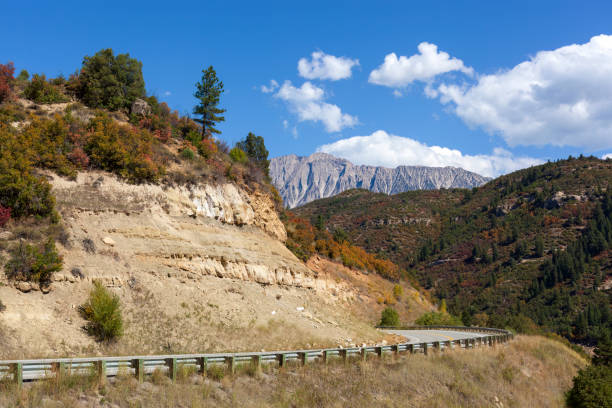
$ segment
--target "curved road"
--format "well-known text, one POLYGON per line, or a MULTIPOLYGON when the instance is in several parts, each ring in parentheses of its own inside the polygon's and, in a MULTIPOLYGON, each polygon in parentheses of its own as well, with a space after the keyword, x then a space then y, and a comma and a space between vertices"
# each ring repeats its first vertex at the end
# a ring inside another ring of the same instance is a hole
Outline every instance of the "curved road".
POLYGON ((467 332, 448 330, 383 330, 386 332, 403 336, 407 338, 409 344, 426 343, 453 340, 461 340, 485 337, 491 335, 485 333, 467 332))

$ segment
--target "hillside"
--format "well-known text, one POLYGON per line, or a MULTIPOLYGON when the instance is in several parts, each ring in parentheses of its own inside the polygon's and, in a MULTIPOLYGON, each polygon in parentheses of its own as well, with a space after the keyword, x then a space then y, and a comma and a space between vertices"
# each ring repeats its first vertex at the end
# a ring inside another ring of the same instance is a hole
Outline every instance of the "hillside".
POLYGON ((286 370, 268 369, 257 375, 247 369, 245 374, 220 379, 204 378, 197 374, 184 376, 172 385, 164 376, 153 375, 150 381, 139 385, 133 377, 122 377, 102 388, 93 385, 86 379, 55 388, 43 383, 12 392, 0 393, 0 405, 40 406, 44 403, 65 406, 105 407, 109 406, 128 407, 134 406, 163 407, 187 406, 194 407, 218 406, 223 407, 337 407, 341 406, 362 407, 382 406, 389 407, 415 406, 420 407, 558 407, 564 404, 564 392, 570 387, 572 378, 587 363, 580 356, 558 342, 537 336, 519 336, 508 344, 491 349, 447 352, 440 355, 415 355, 403 357, 396 361, 386 358, 384 363, 372 358, 365 363, 320 365, 312 364, 305 367, 286 370))
MULTIPOLYGON (((308 266, 286 248, 287 232, 279 217, 280 199, 267 177, 267 153, 262 138, 250 134, 232 149, 189 117, 182 116, 145 92, 140 63, 126 55, 113 56, 112 50, 103 50, 84 59, 82 68, 68 79, 21 73, 15 78, 10 64, 1 67, 11 75, 0 78, 4 92, 0 105, 0 358, 23 358, 121 353, 142 354, 149 353, 297 348, 379 342, 386 336, 372 329, 385 305, 376 299, 392 296, 394 285, 379 276, 361 271, 347 271, 333 262, 308 266), (98 342, 84 330, 87 322, 80 310, 95 282, 99 282, 119 299, 124 321, 123 337, 110 342, 98 342), (128 82, 117 88, 100 86, 99 77, 128 82), (110 66, 129 75, 114 77, 106 69, 110 66)), ((433 309, 429 302, 406 283, 402 287, 403 318, 433 309)))
POLYGON ((509 326, 522 331, 536 331, 538 326, 558 332, 575 341, 590 343, 609 333, 612 320, 610 306, 612 279, 611 232, 612 200, 612 161, 581 157, 549 163, 503 176, 473 190, 450 190, 407 192, 391 196, 360 190, 351 190, 332 198, 316 201, 294 210, 296 214, 329 231, 341 231, 355 244, 395 262, 412 274, 439 299, 446 299, 450 311, 460 316, 466 324, 509 326))
POLYGON ((290 155, 273 158, 270 163, 270 175, 272 182, 279 192, 286 207, 293 208, 321 198, 331 197, 349 189, 360 188, 387 194, 395 194, 412 190, 426 190, 446 188, 470 188, 481 185, 490 179, 460 168, 448 167, 400 166, 392 169, 383 167, 355 165, 347 160, 323 153, 315 153, 307 157, 299 157, 295 155, 290 155))

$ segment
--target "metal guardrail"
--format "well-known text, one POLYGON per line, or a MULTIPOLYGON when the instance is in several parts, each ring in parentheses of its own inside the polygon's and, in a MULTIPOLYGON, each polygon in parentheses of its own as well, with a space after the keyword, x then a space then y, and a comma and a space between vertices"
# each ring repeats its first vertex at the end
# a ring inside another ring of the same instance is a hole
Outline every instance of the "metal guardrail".
POLYGON ((399 343, 394 345, 283 351, 230 353, 170 355, 72 358, 26 360, 0 360, 0 381, 10 381, 20 385, 25 381, 30 381, 53 378, 60 379, 65 376, 74 375, 94 375, 103 383, 107 377, 122 375, 132 375, 142 382, 146 375, 158 370, 167 374, 173 382, 176 379, 180 369, 185 368, 204 374, 213 366, 225 366, 230 373, 234 373, 239 365, 250 365, 258 370, 262 364, 275 364, 279 367, 284 367, 291 362, 296 362, 302 366, 314 361, 326 363, 333 359, 348 361, 353 358, 365 360, 372 355, 379 357, 389 353, 395 355, 404 352, 411 354, 420 353, 429 354, 429 350, 442 351, 456 347, 465 349, 486 346, 492 346, 509 340, 514 336, 509 331, 497 329, 473 327, 443 326, 407 326, 405 327, 378 327, 382 329, 413 330, 447 330, 482 333, 487 335, 469 339, 413 343, 399 343))

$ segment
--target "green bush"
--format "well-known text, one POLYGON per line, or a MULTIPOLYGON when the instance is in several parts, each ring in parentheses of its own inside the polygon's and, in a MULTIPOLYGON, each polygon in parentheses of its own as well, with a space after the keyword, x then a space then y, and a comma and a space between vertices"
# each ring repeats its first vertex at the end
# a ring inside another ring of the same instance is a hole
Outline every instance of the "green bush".
POLYGON ((435 325, 449 325, 456 326, 463 325, 463 322, 459 318, 446 313, 432 311, 424 314, 418 318, 415 322, 416 325, 428 326, 435 325))
POLYGON ((30 281, 44 284, 48 284, 51 280, 52 274, 62 269, 62 259, 57 252, 55 246, 53 239, 49 238, 41 248, 26 243, 22 241, 10 251, 10 258, 5 267, 6 274, 9 279, 30 281))
POLYGON ((26 86, 23 93, 26 98, 40 104, 46 104, 67 102, 69 99, 61 93, 58 87, 46 80, 45 75, 35 74, 30 82, 26 86))
POLYGON ((32 215, 45 217, 51 214, 55 205, 55 201, 51 193, 51 186, 45 178, 34 176, 32 167, 33 153, 32 149, 27 149, 27 145, 20 136, 11 131, 9 127, 0 124, 0 205, 11 210, 11 215, 15 218, 32 215))
POLYGON ((567 394, 566 399, 568 408, 607 408, 612 407, 612 367, 605 365, 592 365, 584 369, 579 371, 579 373, 574 379, 572 388, 567 394))
POLYGON ((123 332, 123 320, 120 305, 120 300, 118 296, 109 292, 100 282, 95 281, 93 288, 86 303, 79 308, 82 317, 89 321, 84 329, 99 341, 111 342, 122 336, 123 332))
POLYGON ((192 160, 195 158, 195 154, 192 150, 188 148, 184 148, 180 153, 182 158, 188 160, 192 160))
POLYGON ((394 327, 399 326, 400 322, 399 321, 399 315, 397 311, 391 307, 387 307, 382 311, 381 315, 381 319, 379 325, 382 326, 390 326, 394 327))
POLYGON ((608 408, 612 407, 612 343, 609 338, 602 338, 599 342, 598 346, 595 350, 595 355, 592 361, 592 365, 580 371, 573 381, 573 386, 566 395, 567 406, 571 408, 590 408, 601 407, 608 408))
POLYGON ((95 108, 105 108, 113 111, 122 109, 129 110, 134 100, 145 96, 145 84, 142 72, 142 63, 126 54, 119 54, 115 57, 112 49, 105 49, 98 52, 92 57, 86 56, 83 60, 82 68, 77 80, 73 80, 78 88, 76 92, 80 100, 88 106, 95 108))
POLYGON ((246 153, 241 149, 237 147, 235 147, 230 150, 229 155, 231 159, 235 162, 245 164, 248 162, 248 158, 246 153))

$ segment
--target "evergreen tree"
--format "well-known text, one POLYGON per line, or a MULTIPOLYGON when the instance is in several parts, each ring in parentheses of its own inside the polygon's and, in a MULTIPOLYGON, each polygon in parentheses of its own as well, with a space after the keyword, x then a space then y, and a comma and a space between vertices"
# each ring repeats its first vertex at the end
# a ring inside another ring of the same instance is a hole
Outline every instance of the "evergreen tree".
POLYGON ((209 66, 207 69, 202 71, 202 77, 200 82, 196 83, 196 91, 194 95, 200 102, 194 108, 193 113, 202 117, 194 120, 202 125, 202 136, 207 138, 207 134, 219 134, 221 133, 215 126, 217 122, 225 121, 225 116, 219 116, 227 110, 218 108, 220 100, 220 96, 223 91, 223 82, 218 79, 213 66, 209 66))
POLYGON ((251 132, 249 132, 246 138, 242 141, 237 143, 236 146, 245 152, 264 172, 268 176, 269 174, 269 164, 268 155, 269 153, 265 146, 264 139, 262 136, 257 136, 251 132))

